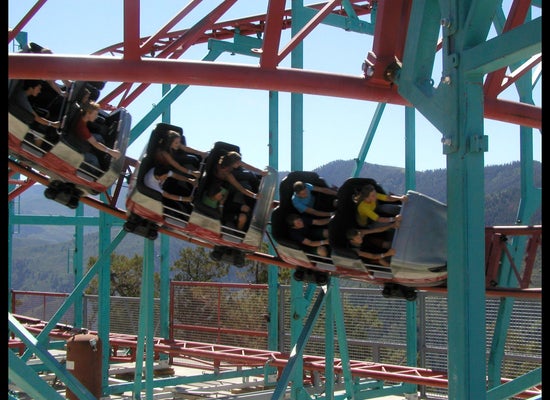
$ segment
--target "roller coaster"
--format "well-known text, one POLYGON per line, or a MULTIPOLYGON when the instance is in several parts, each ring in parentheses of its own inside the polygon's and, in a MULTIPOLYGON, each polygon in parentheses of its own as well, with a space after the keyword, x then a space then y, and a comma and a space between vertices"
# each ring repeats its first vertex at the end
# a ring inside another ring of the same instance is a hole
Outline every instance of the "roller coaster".
MULTIPOLYGON (((139 161, 129 161, 135 168, 129 179, 125 230, 155 240, 160 226, 200 242, 209 243, 215 248, 210 255, 218 261, 230 255, 230 260, 237 266, 243 266, 246 254, 259 251, 266 233, 282 260, 299 268, 294 275, 298 280, 310 280, 324 286, 330 274, 386 285, 386 294, 399 293, 389 287, 406 286, 413 289, 400 294, 414 300, 414 286, 436 286, 446 284, 446 254, 437 254, 438 265, 431 265, 429 261, 403 260, 404 252, 395 256, 390 267, 373 264, 365 265, 347 262, 345 257, 338 257, 338 250, 347 247, 340 242, 332 256, 317 261, 314 254, 305 252, 301 245, 288 238, 287 214, 299 212, 290 203, 293 183, 298 180, 326 187, 325 182, 313 172, 295 171, 285 177, 278 188, 277 172, 268 166, 265 176, 255 174, 246 184, 261 197, 248 201, 249 213, 246 224, 238 229, 227 215, 240 194, 230 185, 226 185, 228 193, 225 210, 206 206, 203 200, 211 186, 215 183, 215 169, 224 155, 231 151, 240 152, 239 146, 217 141, 204 159, 181 150, 175 157, 183 171, 199 170, 200 175, 192 185, 189 181, 178 183, 172 176, 165 180, 161 189, 175 193, 181 198, 191 196, 191 201, 184 202, 167 199, 159 191, 147 186, 145 177, 158 163, 155 158, 161 144, 167 142, 169 132, 178 132, 181 142, 186 143, 182 127, 160 123, 153 130, 139 161), (277 188, 281 194, 280 203, 271 215, 277 188), (266 230, 271 222, 273 235, 266 230), (401 278, 395 278, 392 269, 396 270, 401 278)), ((9 154, 15 161, 49 177, 44 196, 75 209, 81 196, 105 193, 116 180, 127 178, 124 157, 115 159, 95 149, 90 150, 103 160, 99 168, 85 161, 82 141, 71 128, 80 114, 82 91, 93 86, 91 82, 75 82, 58 116, 63 122, 59 131, 47 134, 14 99, 23 82, 15 81, 10 84, 8 102, 9 154)), ((396 248, 419 248, 418 243, 411 243, 413 237, 420 237, 434 247, 429 250, 445 248, 446 230, 446 206, 425 196, 417 196, 414 192, 409 194, 411 200, 404 209, 418 223, 418 227, 399 228, 396 235, 392 229, 390 240, 396 248), (422 199, 430 203, 421 210, 422 199), (419 219, 421 213, 426 217, 419 219)), ((109 113, 105 112, 95 120, 92 129, 100 135, 103 143, 124 153, 127 147, 131 121, 130 115, 122 108, 109 113)), ((321 194, 318 203, 339 201, 340 206, 332 208, 335 220, 332 226, 332 243, 345 236, 346 222, 342 226, 341 220, 353 220, 354 204, 348 204, 352 196, 348 186, 357 189, 373 180, 362 181, 347 180, 338 196, 324 201, 321 194)), ((59 95, 41 102, 48 104, 57 104, 59 95)), ((242 166, 230 172, 235 176, 243 170, 242 166)), ((408 215, 403 222, 404 227, 411 226, 408 215)), ((50 116, 56 110, 46 109, 45 113, 50 116)), ((375 183, 381 193, 385 193, 382 187, 375 183)))
MULTIPOLYGON (((405 44, 405 39, 426 40, 413 32, 389 34, 392 23, 408 24, 402 15, 408 15, 433 27, 435 13, 406 2, 396 2, 392 11, 389 2, 344 1, 321 3, 304 7, 311 19, 281 52, 277 51, 279 31, 291 27, 293 12, 284 8, 284 2, 271 0, 265 15, 224 22, 217 21, 235 1, 228 1, 220 5, 192 28, 184 31, 170 32, 171 22, 156 35, 142 40, 141 54, 157 53, 154 63, 137 62, 130 68, 124 66, 134 51, 128 42, 102 50, 94 55, 123 53, 123 59, 66 57, 62 55, 22 53, 10 54, 8 98, 8 155, 9 203, 35 182, 45 186, 44 196, 75 210, 81 202, 124 220, 124 230, 154 241, 160 233, 212 249, 211 258, 242 265, 246 258, 294 270, 293 279, 330 287, 332 278, 355 279, 384 286, 383 296, 404 298, 414 305, 416 288, 454 293, 458 308, 465 308, 488 295, 510 298, 533 296, 529 283, 541 241, 542 225, 521 224, 528 220, 541 203, 531 189, 525 189, 517 226, 481 227, 478 213, 466 214, 470 200, 461 198, 465 192, 475 199, 480 183, 470 171, 477 167, 485 146, 483 137, 469 137, 466 146, 452 135, 466 135, 451 128, 429 104, 433 99, 422 98, 426 88, 418 89, 410 80, 425 69, 415 64, 411 44, 405 44), (351 177, 339 188, 336 202, 326 202, 328 210, 333 213, 329 228, 330 257, 321 259, 288 240, 284 216, 293 211, 289 201, 292 183, 299 179, 324 186, 322 177, 298 167, 279 183, 276 168, 266 167, 264 175, 258 175, 252 189, 260 196, 253 200, 247 225, 239 229, 231 225, 220 210, 208 210, 201 201, 211 185, 214 170, 222 155, 239 150, 239 145, 217 141, 206 157, 181 163, 186 168, 201 171, 196 184, 182 189, 180 196, 193 196, 187 205, 175 204, 145 185, 145 176, 153 167, 153 154, 168 130, 177 131, 185 144, 182 128, 165 122, 155 125, 139 161, 126 156, 116 159, 97 154, 101 160, 99 168, 87 164, 80 144, 75 142, 71 129, 78 114, 82 89, 87 88, 97 100, 105 81, 113 81, 124 76, 120 81, 142 83, 132 94, 124 83, 98 101, 103 107, 93 129, 101 134, 106 145, 125 154, 133 138, 131 130, 132 118, 125 107, 150 83, 197 84, 237 87, 255 81, 255 88, 347 97, 416 107, 428 116, 443 133, 443 152, 448 155, 449 170, 473 178, 461 180, 448 196, 451 207, 412 190, 406 192, 412 201, 402 205, 403 221, 389 239, 396 251, 388 267, 356 256, 342 240, 351 220, 352 194, 367 183, 375 184, 380 192, 385 191, 378 181, 351 177), (365 59, 363 77, 355 78, 297 70, 274 69, 314 27, 324 21, 361 30, 358 18, 365 15, 375 18, 373 51, 365 59), (265 35, 259 50, 255 47, 249 52, 261 55, 259 69, 211 63, 181 64, 175 70, 173 63, 161 63, 160 59, 180 56, 190 45, 212 39, 244 38, 257 34, 265 35), (54 98, 46 102, 56 106, 45 111, 58 115, 62 123, 58 130, 37 126, 29 113, 10 100, 27 79, 61 79, 74 79, 66 99, 54 98), (479 266, 466 256, 471 247, 485 252, 483 293, 474 290, 465 278, 470 273, 480 278, 479 266), (125 182, 130 183, 123 210, 119 205, 118 197, 125 182), (264 254, 259 250, 265 237, 273 246, 275 254, 264 254), (448 258, 446 243, 455 243, 460 249, 453 251, 455 258, 448 258), (512 255, 506 241, 511 237, 519 238, 512 255), (416 225, 418 212, 427 214, 426 222, 416 225), (126 93, 116 107, 109 104, 122 92, 126 93), (429 259, 423 256, 426 242, 431 252, 429 259), (42 61, 44 68, 37 72, 33 66, 42 61), (108 200, 102 201, 96 198, 99 193, 108 200), (25 176, 26 180, 15 179, 17 174, 25 176), (462 146, 470 157, 464 157, 462 146)), ((518 124, 526 129, 541 128, 540 108, 524 102, 512 102, 499 99, 501 81, 516 82, 540 61, 540 40, 534 40, 520 55, 510 56, 507 64, 491 69, 484 84, 484 117, 518 124), (504 79, 504 71, 508 65, 526 59, 516 73, 504 79)), ((540 32, 540 17, 526 23, 531 2, 518 0, 513 3, 501 32, 531 38, 525 32, 540 32)), ((452 398, 468 398, 471 394, 485 396, 485 376, 472 376, 470 371, 448 386, 452 398), (472 383, 483 380, 483 390, 472 383)), ((517 383, 525 391, 536 386, 541 391, 540 369, 517 383)), ((466 321, 458 331, 470 336, 472 327, 479 323, 478 319, 466 321)), ((459 26, 444 32, 446 39, 469 26, 462 20, 459 26)), ((24 26, 23 22, 8 33, 9 42, 13 41, 24 26)), ((465 345, 463 353, 476 358, 476 345, 465 345)), ((450 372, 454 373, 465 362, 450 359, 450 372)), ((524 178, 529 179, 530 160, 524 160, 524 178)), ((191 2, 176 19, 189 12, 196 2, 191 2)), ((9 317, 10 329, 19 330, 18 323, 9 317)), ((275 390, 275 398, 282 396, 282 385, 275 390)), ((289 378, 284 372, 280 382, 288 383, 289 378)), ((528 148, 529 140, 525 138, 521 148, 528 148)), ((445 49, 450 45, 444 42, 436 47, 445 49)), ((460 113, 455 118, 470 118, 460 113)), ((468 93, 473 99, 480 93, 468 93)), ((29 11, 29 18, 39 10, 29 11)))

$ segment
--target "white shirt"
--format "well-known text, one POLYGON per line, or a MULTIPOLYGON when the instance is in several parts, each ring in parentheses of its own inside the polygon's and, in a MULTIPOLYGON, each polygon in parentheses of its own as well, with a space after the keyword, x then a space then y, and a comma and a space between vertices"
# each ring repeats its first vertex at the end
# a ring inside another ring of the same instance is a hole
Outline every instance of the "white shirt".
MULTIPOLYGON (((155 169, 154 167, 149 169, 149 170, 144 177, 144 184, 150 188, 159 192, 162 193, 163 191, 161 183, 154 174, 155 169)), ((168 171, 168 176, 172 176, 172 171, 168 171)))

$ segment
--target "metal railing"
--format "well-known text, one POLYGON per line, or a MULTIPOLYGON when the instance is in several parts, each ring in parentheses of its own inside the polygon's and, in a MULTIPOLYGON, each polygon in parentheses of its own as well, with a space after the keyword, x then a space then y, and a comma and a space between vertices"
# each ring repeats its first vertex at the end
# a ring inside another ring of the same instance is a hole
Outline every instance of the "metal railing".
MULTIPOLYGON (((239 347, 259 349, 267 349, 268 322, 269 314, 267 285, 191 282, 172 282, 170 290, 170 338, 239 347)), ((406 365, 407 336, 406 327, 406 301, 402 299, 390 299, 382 297, 380 288, 365 287, 358 283, 356 287, 340 287, 349 358, 353 360, 400 365, 406 365)), ((508 331, 502 373, 503 378, 514 378, 540 366, 542 357, 542 310, 540 301, 532 299, 516 299, 508 331)), ((417 299, 418 331, 418 367, 440 370, 447 370, 447 300, 444 294, 419 291, 417 299)), ((67 294, 40 292, 12 291, 13 314, 18 314, 47 321, 61 305, 67 294)), ((138 334, 140 299, 114 296, 111 300, 110 332, 133 335, 138 334)), ((279 352, 290 352, 290 286, 279 286, 279 352)), ((314 356, 325 356, 325 325, 321 314, 303 353, 314 356)), ((84 329, 97 330, 97 296, 84 295, 84 329)), ((490 348, 491 333, 495 326, 499 308, 499 299, 490 298, 486 299, 487 349, 490 348)), ((156 298, 154 308, 155 336, 160 336, 159 302, 156 298)), ((73 319, 71 307, 60 322, 71 326, 73 319)), ((434 388, 429 394, 446 397, 446 390, 434 388)), ((335 338, 334 350, 340 352, 335 338)))

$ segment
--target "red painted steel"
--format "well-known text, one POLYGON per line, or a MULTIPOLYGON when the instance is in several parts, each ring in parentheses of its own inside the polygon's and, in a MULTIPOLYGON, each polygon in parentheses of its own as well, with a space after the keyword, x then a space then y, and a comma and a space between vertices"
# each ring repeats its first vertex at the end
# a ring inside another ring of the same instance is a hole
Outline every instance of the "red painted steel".
MULTIPOLYGON (((135 8, 125 9, 124 42, 98 51, 96 55, 123 55, 119 58, 83 56, 65 57, 55 55, 9 54, 8 78, 64 79, 125 82, 101 101, 107 103, 130 88, 129 82, 141 83, 138 89, 124 97, 119 106, 126 107, 151 83, 179 84, 257 89, 330 96, 410 106, 390 83, 383 79, 383 72, 394 59, 401 57, 404 47, 411 2, 404 0, 393 0, 377 4, 377 20, 370 57, 375 66, 374 79, 292 69, 276 68, 278 63, 314 25, 313 21, 278 54, 280 32, 292 26, 291 10, 281 11, 281 4, 274 2, 269 9, 274 15, 263 14, 229 21, 218 22, 220 11, 231 7, 234 2, 226 2, 194 26, 182 31, 168 32, 196 3, 190 5, 179 13, 153 36, 139 39, 139 12, 135 8), (234 36, 237 29, 240 35, 258 35, 268 33, 263 49, 257 50, 262 54, 259 66, 247 66, 177 60, 189 46, 206 41, 211 38, 223 40, 234 36), (274 26, 273 19, 282 17, 282 21, 274 26), (40 71, 33 68, 38 62, 41 66, 40 71), (271 31, 265 31, 269 20, 271 31), (143 59, 144 54, 155 58, 143 59)), ((484 114, 486 118, 542 130, 542 108, 519 102, 502 101, 496 97, 509 83, 502 69, 487 74, 484 114)), ((515 0, 507 17, 504 32, 523 22, 524 15, 531 4, 531 0, 515 0)), ((348 15, 343 7, 335 7, 339 1, 314 4, 308 7, 340 15, 348 15)), ((370 14, 372 7, 371 2, 352 0, 350 5, 356 16, 370 14)), ((9 43, 40 7, 38 2, 16 29, 8 32, 9 43)), ((522 67, 522 75, 530 70, 522 67)))
MULTIPOLYGON (((280 373, 286 366, 290 358, 290 354, 274 351, 254 349, 182 340, 169 340, 161 338, 155 338, 153 347, 156 360, 161 353, 174 357, 188 357, 214 361, 214 365, 219 365, 223 362, 226 367, 258 367, 269 366, 276 367, 280 373)), ((445 371, 414 367, 350 360, 349 367, 353 378, 366 378, 377 379, 392 382, 399 382, 443 388, 448 388, 448 377, 445 371)), ((138 336, 121 334, 109 334, 109 344, 113 350, 112 354, 116 354, 116 350, 120 348, 135 350, 127 357, 116 356, 112 357, 112 361, 119 361, 135 362, 135 356, 138 336)), ((326 371, 325 357, 304 355, 302 360, 305 373, 317 372, 323 375, 326 371)), ((38 335, 47 324, 47 322, 19 315, 13 316, 32 333, 38 335)), ((49 336, 54 339, 67 340, 74 336, 75 332, 69 327, 59 323, 57 328, 52 329, 49 336)), ((542 393, 542 384, 517 396, 521 398, 528 398, 542 393)), ((336 358, 333 365, 333 369, 336 374, 343 374, 343 367, 341 359, 336 358)), ((12 340, 11 347, 18 348, 18 344, 12 340)), ((97 334, 90 330, 87 334, 97 334)))
MULTIPOLYGON (((530 282, 531 273, 537 251, 542 241, 542 224, 532 226, 508 226, 486 227, 486 240, 494 240, 494 235, 529 235, 533 238, 528 244, 525 254, 525 259, 529 262, 520 279, 521 282, 530 282)), ((530 289, 526 286, 519 288, 496 288, 488 283, 487 288, 487 295, 493 297, 539 298, 542 294, 541 289, 530 289)), ((126 219, 126 211, 117 208, 89 196, 82 196, 80 201, 99 210, 124 220, 126 219)), ((295 269, 295 265, 290 264, 273 255, 255 252, 246 255, 246 259, 280 267, 295 269)), ((48 185, 48 178, 13 161, 8 159, 8 170, 19 172, 32 180, 44 185, 48 185)), ((161 227, 158 232, 208 248, 212 248, 212 245, 193 237, 187 236, 181 232, 161 227)), ((504 248, 498 247, 499 251, 489 251, 486 255, 486 265, 489 265, 488 270, 491 277, 495 276, 504 248)), ((357 272, 355 274, 350 271, 341 269, 339 272, 343 278, 350 278, 361 279, 369 283, 369 277, 357 272)), ((433 287, 421 289, 433 292, 446 292, 446 288, 433 287)), ((116 204, 115 198, 109 204, 116 204)))

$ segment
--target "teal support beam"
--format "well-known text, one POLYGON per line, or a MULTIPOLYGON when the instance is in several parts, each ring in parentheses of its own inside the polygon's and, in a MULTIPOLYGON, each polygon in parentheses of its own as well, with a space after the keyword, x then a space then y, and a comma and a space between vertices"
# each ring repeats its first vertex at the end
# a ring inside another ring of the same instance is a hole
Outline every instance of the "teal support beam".
MULTIPOLYGON (((272 400, 279 400, 283 398, 289 383, 292 379, 293 383, 291 389, 291 398, 297 399, 304 398, 309 398, 309 396, 303 387, 302 373, 296 374, 295 369, 303 371, 303 365, 299 362, 302 361, 304 349, 310 336, 317 319, 325 302, 326 296, 326 291, 330 290, 330 285, 320 287, 316 301, 313 305, 306 321, 302 328, 300 333, 295 343, 292 347, 287 364, 280 377, 276 388, 272 396, 272 400)), ((315 286, 310 283, 310 287, 315 286)))
POLYGON ((23 31, 22 31, 17 34, 13 43, 13 51, 18 52, 22 50, 28 43, 28 36, 27 32, 23 31))
MULTIPOLYGON (((269 100, 268 105, 269 109, 268 118, 268 128, 269 136, 268 141, 269 145, 268 154, 269 165, 277 171, 279 170, 279 122, 278 118, 279 110, 279 93, 275 91, 269 91, 269 100)), ((278 200, 278 186, 274 197, 278 200)))
MULTIPOLYGON (((74 276, 74 285, 76 288, 77 285, 82 279, 84 275, 84 233, 84 228, 82 224, 76 224, 75 227, 74 242, 74 246, 72 260, 72 264, 74 276)), ((83 327, 83 294, 80 294, 80 300, 74 302, 74 326, 78 328, 83 327)), ((83 204, 79 202, 79 204, 75 212, 75 218, 81 218, 84 214, 84 208, 83 204)))
POLYGON ((145 376, 146 382, 146 399, 153 399, 154 378, 154 325, 154 268, 154 241, 150 240, 146 240, 149 254, 153 256, 145 265, 145 268, 143 272, 143 289, 141 293, 141 299, 145 298, 145 310, 146 314, 145 327, 145 335, 146 345, 145 349, 146 353, 145 361, 146 365, 146 372, 145 376))
POLYGON ((456 110, 454 104, 448 100, 451 95, 449 85, 439 85, 437 92, 433 86, 432 72, 436 53, 433 51, 437 47, 442 17, 437 0, 420 0, 413 3, 409 20, 415 23, 409 25, 403 58, 402 67, 397 77, 398 91, 402 97, 406 99, 442 133, 447 131, 447 120, 449 116, 456 115, 456 110))
MULTIPOLYGON (((168 338, 170 334, 170 252, 170 236, 161 234, 160 237, 160 333, 162 338, 168 338)), ((170 104, 162 111, 162 122, 169 124, 172 120, 172 109, 170 104)), ((162 85, 162 96, 164 97, 170 90, 170 85, 162 85)), ((168 359, 168 355, 162 354, 162 359, 168 359)))
MULTIPOLYGON (((328 292, 328 302, 334 316, 337 333, 338 345, 340 352, 340 356, 345 389, 346 398, 350 399, 353 398, 353 378, 351 374, 351 366, 346 332, 344 320, 344 309, 341 296, 340 287, 340 280, 335 278, 331 278, 330 285, 333 287, 328 292)), ((331 378, 334 378, 334 372, 333 363, 326 361, 327 369, 330 364, 330 369, 332 372, 331 378)), ((327 393, 333 393, 333 391, 329 391, 327 387, 327 393)))
MULTIPOLYGON (((11 278, 12 274, 13 250, 14 219, 15 209, 15 200, 13 200, 8 202, 8 219, 7 242, 8 246, 7 253, 8 270, 7 289, 8 298, 7 301, 8 307, 8 311, 12 312, 12 297, 11 292, 12 286, 12 282, 11 278)), ((14 185, 8 183, 8 192, 14 189, 14 185)), ((20 180, 20 175, 16 173, 15 178, 20 180)))
MULTIPOLYGON (((416 190, 416 169, 415 152, 416 148, 415 135, 415 109, 411 107, 404 107, 405 115, 405 190, 416 190)), ((418 366, 418 335, 419 329, 417 301, 406 301, 406 308, 407 346, 407 365, 412 366, 418 366)), ((412 394, 417 393, 418 389, 417 385, 409 384, 403 384, 404 392, 412 394)))
POLYGON ((483 110, 481 89, 482 84, 481 77, 476 81, 464 82, 463 87, 467 95, 460 99, 463 122, 457 122, 457 138, 460 151, 447 155, 448 228, 448 323, 448 346, 454 350, 449 352, 449 398, 470 398, 483 399, 485 391, 485 282, 484 269, 479 267, 484 261, 484 166, 483 153, 479 151, 470 151, 468 144, 479 134, 482 127, 482 114, 478 111, 483 110))
POLYGON ((463 64, 462 50, 473 47, 484 41, 488 32, 496 4, 491 2, 482 3, 473 1, 459 2, 452 2, 452 9, 449 15, 452 25, 444 30, 443 65, 445 85, 450 87, 451 91, 448 101, 454 104, 457 113, 447 116, 450 124, 444 134, 451 142, 449 147, 456 150, 447 154, 448 241, 448 346, 453 349, 448 356, 449 398, 486 398, 486 338, 484 269, 479 267, 484 261, 484 152, 486 148, 480 139, 483 135, 483 74, 471 74, 463 64), (479 29, 470 29, 473 23, 479 29))
MULTIPOLYGON (((96 262, 87 272, 71 293, 65 300, 38 335, 36 340, 43 344, 48 342, 51 330, 56 327, 56 326, 74 302, 80 300, 83 292, 86 288, 92 279, 96 277, 105 258, 110 259, 110 255, 126 235, 126 231, 122 230, 119 233, 100 256, 96 262)), ((28 350, 23 354, 22 358, 26 360, 32 354, 28 350)))
POLYGON ((291 150, 291 171, 299 171, 303 170, 303 94, 291 93, 291 144, 290 142, 291 150))
MULTIPOLYGON (((298 93, 290 93, 291 109, 291 116, 290 165, 291 171, 298 171, 303 169, 303 95, 298 93)), ((293 278, 291 280, 291 320, 290 324, 291 334, 291 346, 295 349, 298 344, 299 335, 303 327, 303 321, 306 311, 306 305, 302 298, 303 286, 293 278)), ((300 391, 303 390, 303 364, 299 363, 294 360, 293 367, 286 366, 283 372, 286 382, 279 381, 275 392, 282 396, 285 392, 288 381, 293 380, 293 384, 291 392, 291 398, 295 400, 299 399, 300 391)), ((303 13, 303 0, 292 0, 291 5, 292 18, 291 35, 294 37, 301 29, 305 25, 307 21, 303 13)), ((299 43, 291 52, 291 68, 303 68, 303 43, 299 43)), ((274 393, 273 399, 277 399, 274 393)))
POLYGON ((479 267, 484 261, 484 161, 483 128, 483 75, 469 73, 462 62, 462 51, 482 43, 487 36, 496 4, 491 2, 457 1, 451 2, 450 25, 444 27, 443 70, 445 86, 449 87, 447 102, 452 104, 457 113, 446 116, 448 122, 444 134, 450 141, 447 156, 448 240, 448 346, 454 350, 448 352, 449 398, 486 398, 486 338, 484 269, 479 267), (472 24, 478 29, 471 29, 472 24))
MULTIPOLYGON (((330 26, 343 29, 347 31, 369 35, 374 35, 374 24, 359 19, 353 8, 348 0, 342 0, 342 6, 349 16, 330 14, 326 16, 322 23, 324 25, 330 26)), ((304 7, 302 12, 308 20, 312 19, 319 11, 318 9, 304 7)))
POLYGON ((371 144, 384 111, 386 103, 378 103, 377 107, 374 113, 368 130, 366 134, 362 145, 357 158, 356 159, 356 165, 351 177, 359 177, 362 168, 369 150, 371 144))
POLYGON ((484 74, 512 65, 520 60, 526 60, 542 51, 542 17, 539 17, 514 29, 469 49, 465 50, 462 57, 465 70, 471 73, 484 74))
MULTIPOLYGON (((170 237, 161 233, 160 238, 160 307, 159 311, 160 315, 160 333, 162 338, 169 338, 170 322, 169 309, 170 305, 169 301, 170 297, 169 289, 170 285, 170 261, 169 257, 170 241, 170 237)), ((162 112, 161 117, 162 122, 169 124, 171 123, 171 102, 166 102, 161 111, 162 112)), ((162 84, 162 94, 164 99, 171 89, 171 85, 167 84, 162 84)), ((165 354, 161 354, 161 359, 169 359, 168 355, 165 354)), ((178 89, 183 91, 189 86, 182 86, 178 89)))
MULTIPOLYGON (((291 171, 298 171, 303 170, 303 94, 299 93, 290 93, 291 103, 291 139, 290 143, 291 159, 291 171)), ((291 34, 294 38, 308 21, 304 13, 303 0, 292 0, 291 4, 292 14, 292 19, 291 34)), ((291 51, 291 68, 303 69, 303 42, 301 42, 291 51)))
MULTIPOLYGON (((325 306, 325 379, 324 386, 325 384, 325 398, 328 400, 334 400, 335 384, 334 373, 335 345, 334 347, 335 337, 335 316, 336 312, 333 306, 335 305, 334 297, 335 290, 330 290, 327 295, 327 298, 325 306)), ((333 286, 333 281, 338 279, 331 279, 329 285, 333 286)), ((347 351, 347 341, 344 346, 347 351)), ((344 329, 344 336, 345 334, 345 327, 344 329)))
MULTIPOLYGON (((170 322, 169 317, 170 319, 169 311, 170 305, 169 301, 170 297, 169 289, 170 285, 170 260, 169 256, 170 246, 170 237, 167 235, 161 234, 160 245, 160 323, 161 337, 165 338, 169 338, 170 322)), ((170 124, 171 120, 171 106, 167 106, 163 111, 162 116, 162 122, 170 124)), ((169 91, 171 85, 163 84, 162 87, 163 98, 169 91)), ((168 359, 167 354, 161 354, 162 359, 168 359)))
POLYGON ((463 52, 484 43, 498 2, 454 1, 445 4, 427 0, 413 3, 410 20, 416 22, 409 26, 401 71, 397 77, 399 93, 413 104, 443 135, 443 150, 447 157, 448 249, 448 315, 449 321, 448 346, 454 350, 448 355, 449 398, 485 398, 485 364, 485 296, 483 264, 484 256, 484 163, 483 152, 487 149, 486 138, 483 134, 483 75, 466 67, 463 52), (435 55, 434 50, 441 27, 443 34, 443 63, 441 84, 435 90, 431 76, 435 55))
MULTIPOLYGON (((279 271, 277 266, 273 265, 268 265, 268 318, 269 316, 268 325, 268 332, 267 345, 268 350, 275 351, 279 349, 279 328, 278 324, 279 318, 279 310, 278 295, 279 291, 278 274, 279 271)), ((271 245, 269 249, 270 254, 274 254, 275 251, 271 245)))
MULTIPOLYGON (((278 281, 279 273, 279 268, 274 265, 268 265, 268 313, 269 317, 268 326, 268 335, 267 344, 269 350, 278 350, 280 345, 278 340, 279 336, 279 328, 278 324, 279 318, 279 304, 278 300, 279 294, 279 285, 278 281)), ((269 153, 268 157, 270 166, 278 171, 279 143, 279 127, 278 122, 279 100, 279 93, 275 91, 269 91, 269 98, 268 128, 269 134, 269 153)), ((269 254, 276 255, 276 252, 271 242, 268 242, 268 247, 269 254)), ((279 191, 277 186, 274 199, 279 200, 279 191)))
POLYGON ((112 251, 107 251, 111 243, 111 231, 113 218, 108 214, 100 211, 99 240, 99 253, 106 256, 100 257, 97 262, 99 266, 98 273, 98 336, 103 345, 101 346, 102 352, 102 394, 106 393, 109 385, 109 366, 110 348, 109 344, 110 326, 111 296, 111 280, 110 278, 112 251))
POLYGON ((521 393, 527 389, 542 383, 542 368, 537 368, 515 379, 490 390, 487 393, 487 400, 496 400, 512 398, 521 393))
MULTIPOLYGON (((532 224, 533 215, 541 208, 541 188, 535 187, 533 173, 533 128, 519 126, 521 172, 520 203, 516 219, 518 224, 532 224)), ((504 359, 506 342, 513 310, 514 297, 500 298, 500 302, 488 359, 488 388, 494 389, 499 387, 501 383, 502 364, 504 359)), ((533 77, 530 71, 519 79, 515 85, 522 102, 533 104, 532 91, 533 77)), ((502 261, 499 285, 506 287, 519 287, 508 258, 504 257, 502 261)), ((509 247, 515 265, 521 265, 526 245, 526 237, 514 237, 509 247)))
MULTIPOLYGON (((30 351, 45 364, 49 371, 52 371, 79 399, 86 400, 93 400, 96 398, 73 375, 50 354, 45 346, 38 340, 10 313, 8 313, 8 329, 18 337, 27 347, 26 354, 30 351)), ((13 351, 8 350, 9 359, 8 362, 8 378, 33 398, 39 400, 46 400, 62 398, 49 384, 40 377, 28 366, 22 358, 17 357, 13 351)))
POLYGON ((237 34, 233 35, 233 42, 229 42, 220 40, 212 39, 208 39, 208 48, 212 53, 208 56, 211 57, 216 54, 218 55, 222 53, 239 54, 256 58, 259 58, 260 54, 252 50, 253 49, 262 48, 263 40, 257 37, 241 36, 236 29, 237 34))
POLYGON ((405 159, 405 190, 416 190, 416 122, 415 124, 416 110, 412 107, 405 107, 405 159))
MULTIPOLYGON (((25 363, 10 350, 8 350, 9 380, 14 383, 32 398, 37 400, 46 399, 54 400, 55 399, 64 399, 65 397, 60 395, 56 390, 37 374, 25 363)), ((17 399, 20 397, 11 396, 8 390, 8 399, 17 399)))
MULTIPOLYGON (((290 333, 290 347, 294 348, 297 344, 300 333, 302 330, 309 303, 308 296, 304 296, 302 283, 295 280, 293 276, 292 276, 290 284, 290 333)), ((301 388, 303 384, 301 377, 303 376, 303 365, 299 364, 294 369, 295 384, 301 388)), ((311 286, 308 287, 309 294, 311 294, 311 286)), ((288 380, 292 379, 289 376, 288 380)))
MULTIPOLYGON (((152 291, 154 274, 154 241, 145 238, 144 243, 144 251, 142 281, 140 296, 140 308, 139 317, 138 338, 136 348, 136 360, 145 360, 146 371, 145 372, 146 378, 145 383, 146 399, 152 398, 152 393, 153 385, 152 381, 153 377, 153 332, 154 322, 152 317, 154 304, 152 291)), ((140 399, 142 390, 143 362, 136 361, 134 374, 133 395, 133 399, 140 399)))
MULTIPOLYGON (((170 123, 171 121, 171 104, 167 104, 167 106, 166 107, 162 109, 162 115, 161 113, 162 121, 162 122, 166 123, 170 123)), ((171 85, 169 84, 163 84, 162 83, 161 88, 163 99, 170 91, 171 85)))
MULTIPOLYGON (((169 330, 170 314, 169 312, 170 306, 170 236, 162 234, 160 236, 160 311, 160 333, 162 338, 169 338, 169 330)), ((164 353, 163 358, 169 358, 164 353)))

